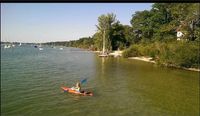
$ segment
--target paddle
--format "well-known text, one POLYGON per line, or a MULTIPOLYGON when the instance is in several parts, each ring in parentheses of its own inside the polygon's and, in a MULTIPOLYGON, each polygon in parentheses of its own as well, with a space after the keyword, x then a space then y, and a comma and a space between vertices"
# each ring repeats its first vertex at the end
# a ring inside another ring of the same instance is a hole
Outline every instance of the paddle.
MULTIPOLYGON (((86 78, 82 80, 81 79, 80 84, 86 83, 87 82, 87 78, 86 78)), ((63 85, 64 87, 64 82, 63 85)))
POLYGON ((88 81, 87 80, 86 78, 82 80, 81 81, 80 83, 82 84, 88 81))

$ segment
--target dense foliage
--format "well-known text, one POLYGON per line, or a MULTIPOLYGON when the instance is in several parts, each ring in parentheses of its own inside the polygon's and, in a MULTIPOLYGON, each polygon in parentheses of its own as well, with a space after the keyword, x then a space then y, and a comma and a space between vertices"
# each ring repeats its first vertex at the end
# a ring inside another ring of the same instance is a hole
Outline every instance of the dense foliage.
POLYGON ((163 64, 168 66, 185 67, 190 68, 188 67, 199 68, 199 61, 200 57, 199 52, 199 47, 198 43, 190 42, 183 42, 175 41, 173 42, 165 42, 167 43, 161 42, 157 42, 146 44, 145 43, 135 44, 130 47, 126 50, 124 51, 123 56, 126 57, 145 56, 149 56, 153 58, 158 64, 163 64))
MULTIPOLYGON (((198 67, 199 59, 199 47, 198 43, 200 42, 200 3, 156 3, 152 5, 151 10, 138 11, 133 14, 130 20, 131 26, 127 25, 123 25, 118 21, 113 13, 104 14, 98 17, 97 32, 91 37, 85 37, 78 40, 69 41, 65 42, 58 42, 52 44, 56 45, 61 45, 73 47, 77 47, 86 49, 102 51, 103 43, 106 47, 106 51, 119 50, 117 49, 124 50, 123 57, 142 56, 149 56, 154 58, 157 62, 161 64, 181 66, 186 67, 198 67), (177 31, 181 31, 184 35, 181 39, 181 41, 177 41, 177 31), (102 42, 105 38, 105 43, 102 42)), ((46 43, 51 45, 52 43, 46 43)))

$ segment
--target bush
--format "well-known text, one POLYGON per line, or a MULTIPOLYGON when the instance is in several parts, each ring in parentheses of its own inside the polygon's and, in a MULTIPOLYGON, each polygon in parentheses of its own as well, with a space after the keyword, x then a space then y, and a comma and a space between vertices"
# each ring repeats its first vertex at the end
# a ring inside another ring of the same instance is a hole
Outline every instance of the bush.
POLYGON ((199 47, 196 43, 188 42, 182 42, 178 41, 176 42, 175 42, 164 44, 159 47, 161 47, 159 55, 159 62, 161 62, 163 64, 175 66, 185 67, 187 68, 191 67, 198 68, 200 56, 199 58, 199 47))
POLYGON ((157 42, 145 44, 144 43, 142 44, 133 45, 129 48, 123 52, 123 56, 126 57, 146 56, 150 56, 151 57, 159 64, 164 64, 170 66, 177 66, 189 68, 189 67, 198 68, 199 68, 199 59, 200 61, 199 48, 198 43, 194 41, 195 42, 188 41, 190 42, 182 41, 172 41, 174 42, 169 42, 165 43, 161 42, 157 42))
POLYGON ((199 53, 199 46, 196 45, 192 43, 188 43, 184 42, 185 43, 180 43, 175 45, 177 46, 175 50, 176 54, 175 53, 174 60, 175 60, 177 65, 180 66, 190 68, 188 67, 193 67, 198 68, 199 58, 200 60, 199 53))
POLYGON ((124 55, 122 56, 126 58, 129 57, 141 56, 141 53, 139 51, 139 45, 132 45, 132 46, 128 48, 128 49, 124 51, 122 55, 124 55))

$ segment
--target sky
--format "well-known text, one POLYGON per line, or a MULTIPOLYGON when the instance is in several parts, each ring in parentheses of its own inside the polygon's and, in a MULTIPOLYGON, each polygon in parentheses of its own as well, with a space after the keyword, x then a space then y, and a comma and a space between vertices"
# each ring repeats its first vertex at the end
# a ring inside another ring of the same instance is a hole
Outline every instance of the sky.
POLYGON ((24 42, 33 43, 63 41, 76 40, 82 37, 88 37, 93 35, 97 30, 96 26, 98 23, 98 17, 103 14, 112 13, 116 14, 116 19, 120 21, 121 24, 127 25, 131 25, 130 22, 133 14, 137 11, 150 10, 153 3, 1 3, 1 41, 10 42, 24 42))

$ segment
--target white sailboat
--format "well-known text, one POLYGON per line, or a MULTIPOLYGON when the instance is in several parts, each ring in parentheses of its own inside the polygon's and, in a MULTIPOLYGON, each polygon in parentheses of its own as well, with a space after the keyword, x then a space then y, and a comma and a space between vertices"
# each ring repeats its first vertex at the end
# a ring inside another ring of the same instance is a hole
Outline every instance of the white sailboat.
POLYGON ((20 41, 20 44, 17 46, 21 46, 22 45, 20 41))
POLYGON ((41 47, 41 43, 40 42, 39 49, 39 50, 43 50, 42 45, 41 47))

